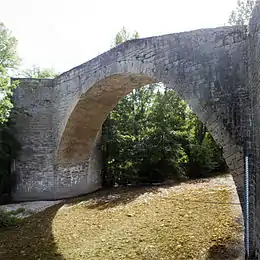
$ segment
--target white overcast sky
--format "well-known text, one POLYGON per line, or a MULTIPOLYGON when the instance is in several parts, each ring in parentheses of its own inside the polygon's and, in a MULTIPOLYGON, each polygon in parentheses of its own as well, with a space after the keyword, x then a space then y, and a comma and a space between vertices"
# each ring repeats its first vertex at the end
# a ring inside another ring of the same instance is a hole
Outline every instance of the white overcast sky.
POLYGON ((195 29, 222 26, 226 24, 230 13, 236 6, 236 0, 133 0, 129 1, 117 0, 5 0, 0 0, 0 21, 4 22, 18 40, 18 50, 23 62, 23 68, 29 68, 34 64, 46 68, 53 68, 59 72, 63 72, 88 60, 109 49, 116 33, 124 26, 130 31, 137 30, 141 37, 145 37, 195 29))

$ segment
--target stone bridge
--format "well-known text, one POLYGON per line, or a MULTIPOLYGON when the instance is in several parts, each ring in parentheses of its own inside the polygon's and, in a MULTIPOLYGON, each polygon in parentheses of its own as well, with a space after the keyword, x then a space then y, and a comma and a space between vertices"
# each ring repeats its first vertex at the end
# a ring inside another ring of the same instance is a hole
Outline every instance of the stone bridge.
POLYGON ((257 254, 259 246, 260 222, 259 192, 256 188, 260 182, 258 171, 259 160, 260 116, 259 84, 260 42, 260 4, 255 8, 250 28, 239 26, 204 29, 128 41, 65 73, 54 79, 20 79, 20 84, 13 97, 15 105, 20 112, 15 115, 15 131, 22 148, 17 160, 12 163, 16 184, 13 190, 13 199, 22 201, 66 198, 91 192, 101 188, 101 170, 99 140, 101 126, 108 114, 122 98, 134 89, 155 82, 160 82, 172 89, 185 100, 206 126, 214 138, 223 148, 224 156, 233 176, 240 200, 243 204, 244 188, 244 151, 249 155, 250 190, 250 248, 252 256, 257 254))

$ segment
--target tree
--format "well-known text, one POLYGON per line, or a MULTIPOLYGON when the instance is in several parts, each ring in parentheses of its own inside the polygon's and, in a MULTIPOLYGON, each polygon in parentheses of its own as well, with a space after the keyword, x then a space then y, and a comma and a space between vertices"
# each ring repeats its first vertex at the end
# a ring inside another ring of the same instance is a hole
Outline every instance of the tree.
POLYGON ((17 84, 17 82, 12 84, 11 83, 8 76, 8 70, 17 68, 20 63, 20 59, 17 54, 17 40, 12 36, 10 31, 5 27, 3 23, 0 23, 0 125, 7 121, 9 114, 11 108, 13 107, 11 102, 11 98, 13 91, 17 84))
MULTIPOLYGON (((12 36, 10 31, 5 27, 3 23, 0 23, 0 196, 4 193, 10 193, 11 191, 12 180, 11 179, 11 170, 10 168, 12 159, 15 158, 20 147, 12 132, 12 126, 13 122, 9 119, 10 111, 13 107, 11 100, 14 88, 16 87, 19 82, 11 82, 8 73, 11 69, 16 69, 19 64, 20 64, 20 60, 17 54, 17 40, 12 36)), ((54 78, 57 74, 51 69, 41 69, 35 65, 32 69, 24 71, 21 74, 27 77, 36 78, 54 78)), ((16 112, 14 108, 13 113, 16 112)))
POLYGON ((20 75, 21 76, 28 78, 54 78, 59 74, 53 70, 55 69, 44 68, 41 68, 38 66, 35 65, 31 68, 33 69, 28 69, 21 72, 20 75))
POLYGON ((231 12, 228 22, 231 25, 248 25, 251 17, 252 11, 255 5, 256 1, 254 0, 238 0, 237 3, 236 9, 231 12))
MULTIPOLYGON (((115 181, 115 172, 116 170, 120 179, 124 178, 125 172, 126 167, 121 167, 121 162, 126 154, 126 150, 122 155, 124 157, 120 157, 118 153, 124 145, 128 144, 129 147, 131 139, 119 134, 117 122, 121 121, 121 127, 127 125, 119 119, 121 115, 122 116, 121 120, 126 118, 119 113, 123 111, 127 113, 127 109, 134 110, 133 105, 129 98, 134 92, 123 99, 117 106, 114 110, 110 112, 102 127, 102 141, 103 167, 103 184, 107 186, 112 185, 115 181)), ((138 38, 139 36, 137 32, 131 34, 127 31, 125 27, 121 27, 123 28, 117 33, 111 47, 114 47, 128 40, 138 38)), ((130 131, 128 129, 126 132, 130 131)))
POLYGON ((187 110, 187 129, 188 133, 186 142, 184 142, 183 146, 188 159, 186 167, 186 175, 190 178, 197 178, 209 176, 211 174, 217 172, 226 172, 227 168, 225 161, 223 158, 223 152, 220 146, 215 142, 213 138, 207 130, 206 126, 205 126, 191 110, 187 110))
POLYGON ((113 44, 113 46, 114 46, 118 45, 128 40, 135 39, 139 38, 139 35, 137 31, 136 31, 131 34, 128 32, 127 31, 125 27, 121 27, 123 28, 116 34, 113 44))
POLYGON ((12 36, 10 31, 5 27, 3 23, 0 23, 0 196, 4 193, 10 193, 11 189, 10 165, 12 158, 14 158, 19 148, 19 144, 15 139, 11 132, 10 125, 11 123, 9 119, 10 111, 13 107, 11 99, 13 93, 13 89, 17 86, 18 82, 11 82, 8 73, 11 69, 16 69, 19 64, 20 64, 20 60, 17 54, 17 40, 12 36))
POLYGON ((20 58, 18 57, 17 50, 17 42, 16 38, 12 36, 10 31, 7 29, 3 23, 0 23, 0 65, 4 68, 8 69, 11 68, 11 69, 16 68, 20 63, 20 58))
POLYGON ((13 89, 16 87, 17 83, 17 82, 10 83, 10 80, 6 71, 5 68, 3 68, 0 64, 0 124, 7 122, 9 117, 10 111, 13 107, 13 105, 11 101, 11 97, 13 93, 13 89))
MULTIPOLYGON (((116 183, 123 184, 143 182, 151 182, 162 181, 171 178, 190 177, 190 178, 207 176, 211 172, 222 170, 223 160, 221 148, 217 145, 205 127, 184 101, 180 99, 174 91, 163 87, 159 84, 151 84, 149 85, 135 89, 121 100, 114 109, 110 113, 103 125, 102 131, 103 171, 103 184, 108 185, 116 183)), ((115 37, 114 45, 120 44, 124 41, 138 36, 138 33, 129 34, 124 27, 115 37)))

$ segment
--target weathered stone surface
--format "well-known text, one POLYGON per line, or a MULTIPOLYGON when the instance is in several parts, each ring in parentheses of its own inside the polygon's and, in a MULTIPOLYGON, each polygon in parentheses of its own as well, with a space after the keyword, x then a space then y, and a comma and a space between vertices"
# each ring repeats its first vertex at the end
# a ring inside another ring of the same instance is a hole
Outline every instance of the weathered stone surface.
POLYGON ((256 6, 249 28, 249 35, 244 26, 225 27, 172 34, 128 41, 89 61, 51 80, 29 79, 20 79, 20 85, 15 92, 14 99, 15 106, 22 109, 17 115, 15 129, 18 133, 17 137, 23 147, 15 163, 16 186, 13 191, 14 200, 57 199, 79 195, 99 189, 101 184, 101 171, 99 143, 101 126, 108 114, 125 95, 135 88, 154 82, 160 82, 175 90, 180 97, 187 101, 191 108, 206 125, 216 141, 223 147, 224 156, 233 176, 241 202, 243 202, 244 188, 244 152, 249 156, 250 192, 249 215, 250 249, 250 259, 260 259, 260 191, 259 187, 260 183, 260 70, 260 1, 256 6))
POLYGON ((15 106, 21 111, 15 116, 17 137, 22 145, 21 151, 14 165, 16 180, 13 196, 14 200, 32 200, 65 198, 90 192, 100 188, 101 182, 101 171, 99 143, 101 126, 109 112, 125 95, 135 88, 154 82, 161 82, 176 91, 179 96, 186 100, 193 110, 206 125, 216 141, 223 147, 224 156, 233 176, 241 202, 243 202, 244 188, 244 152, 249 156, 249 186, 250 198, 249 209, 250 259, 260 259, 260 186, 260 78, 260 2, 257 1, 249 27, 249 35, 245 27, 239 26, 191 31, 128 41, 89 61, 59 76, 53 80, 29 79, 20 79, 20 85, 15 92, 14 99, 15 106))
POLYGON ((115 107, 118 101, 135 88, 154 82, 161 82, 176 91, 179 96, 186 100, 192 109, 206 125, 217 142, 223 146, 225 158, 231 170, 241 199, 243 188, 243 170, 242 149, 244 126, 242 122, 244 110, 248 102, 248 89, 245 84, 246 78, 245 56, 247 55, 245 27, 236 26, 192 31, 142 39, 131 40, 116 47, 90 61, 75 68, 59 76, 53 80, 19 79, 21 83, 14 96, 15 105, 28 111, 27 117, 22 113, 18 115, 16 127, 20 132, 18 137, 22 144, 22 151, 16 163, 17 184, 13 192, 14 199, 18 200, 41 199, 54 199, 78 195, 92 191, 100 187, 100 165, 97 161, 97 156, 98 147, 95 142, 99 129, 110 111, 115 107))
POLYGON ((250 95, 250 103, 247 109, 248 118, 247 127, 248 125, 248 130, 246 134, 248 139, 247 145, 247 149, 249 157, 249 208, 250 212, 249 216, 250 248, 250 259, 260 259, 260 184, 260 120, 260 75, 259 71, 260 65, 260 1, 255 1, 257 2, 253 12, 252 18, 249 25, 248 48, 248 86, 250 95))

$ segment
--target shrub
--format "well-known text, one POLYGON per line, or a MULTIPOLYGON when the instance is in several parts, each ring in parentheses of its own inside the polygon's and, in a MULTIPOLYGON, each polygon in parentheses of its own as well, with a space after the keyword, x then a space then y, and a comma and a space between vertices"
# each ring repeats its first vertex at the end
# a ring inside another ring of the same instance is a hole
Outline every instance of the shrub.
POLYGON ((0 228, 2 228, 17 225, 20 221, 20 219, 16 216, 19 214, 25 211, 25 209, 23 208, 18 208, 18 209, 11 211, 5 211, 4 209, 0 209, 0 228))

